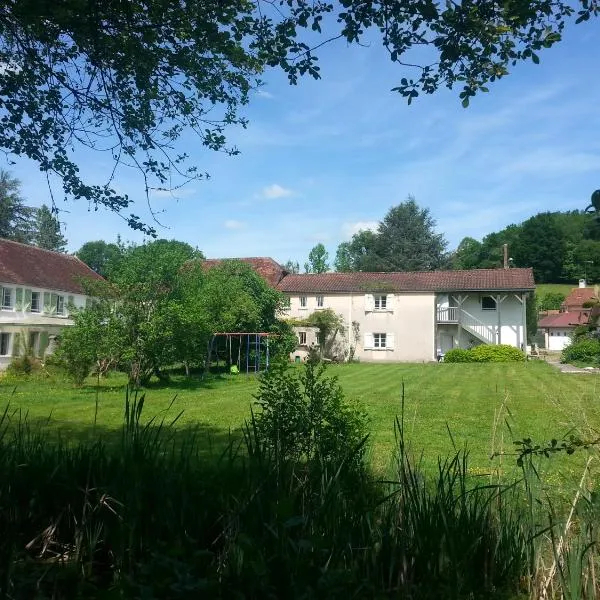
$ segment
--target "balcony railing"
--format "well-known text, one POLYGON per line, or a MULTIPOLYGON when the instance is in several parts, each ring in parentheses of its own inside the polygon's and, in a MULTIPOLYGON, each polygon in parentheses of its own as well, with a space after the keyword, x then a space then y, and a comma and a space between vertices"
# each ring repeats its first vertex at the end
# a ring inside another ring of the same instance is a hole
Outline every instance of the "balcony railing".
POLYGON ((438 323, 458 323, 458 315, 459 307, 437 307, 437 319, 438 323))

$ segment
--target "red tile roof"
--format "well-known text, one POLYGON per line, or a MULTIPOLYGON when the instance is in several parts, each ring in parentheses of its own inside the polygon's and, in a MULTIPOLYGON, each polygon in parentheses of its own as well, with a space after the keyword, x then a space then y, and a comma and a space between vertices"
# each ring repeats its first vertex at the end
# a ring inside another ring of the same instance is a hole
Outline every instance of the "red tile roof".
POLYGON ((533 291, 535 287, 532 269, 526 268, 512 268, 510 269, 487 269, 423 272, 399 272, 387 273, 365 272, 309 274, 289 274, 282 279, 277 287, 283 292, 298 293, 336 292, 341 293, 382 290, 399 292, 452 291, 533 291))
POLYGON ((548 315, 540 320, 538 324, 538 328, 557 328, 574 327, 588 323, 589 315, 589 311, 579 311, 571 313, 565 312, 563 313, 548 315))
POLYGON ((596 296, 594 288, 588 287, 584 288, 574 288, 564 300, 563 305, 566 309, 568 311, 575 309, 579 309, 583 308, 583 304, 596 296))
POLYGON ((226 260, 238 260, 250 265, 270 286, 275 287, 287 273, 281 265, 271 258, 267 257, 246 257, 242 258, 232 258, 208 259, 203 262, 205 268, 210 268, 217 265, 226 260))
POLYGON ((33 246, 23 244, 0 238, 0 283, 5 283, 75 293, 85 293, 79 280, 83 278, 102 279, 101 277, 75 256, 46 250, 33 246))

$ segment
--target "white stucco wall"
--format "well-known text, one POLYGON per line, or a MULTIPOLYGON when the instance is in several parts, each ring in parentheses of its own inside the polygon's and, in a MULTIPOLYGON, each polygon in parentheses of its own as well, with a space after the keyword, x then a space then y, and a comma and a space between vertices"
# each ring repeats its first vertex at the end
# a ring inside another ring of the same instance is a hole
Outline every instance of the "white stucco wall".
MULTIPOLYGON (((399 361, 414 362, 431 361, 435 359, 435 294, 428 293, 385 294, 387 298, 386 309, 379 310, 375 309, 370 298, 373 294, 358 293, 354 294, 323 294, 323 309, 330 309, 342 316, 346 329, 346 337, 340 341, 346 356, 352 344, 356 346, 355 357, 363 361, 399 361), (370 336, 376 333, 386 333, 389 348, 383 349, 367 348, 370 336), (352 322, 358 323, 358 339, 354 340, 352 322)), ((316 294, 306 294, 306 308, 300 307, 300 294, 290 294, 290 306, 286 316, 298 319, 305 318, 318 309, 316 294)))
POLYGON ((560 329, 556 328, 550 328, 545 330, 545 346, 547 350, 554 351, 561 351, 571 343, 571 338, 574 328, 564 328, 560 329))

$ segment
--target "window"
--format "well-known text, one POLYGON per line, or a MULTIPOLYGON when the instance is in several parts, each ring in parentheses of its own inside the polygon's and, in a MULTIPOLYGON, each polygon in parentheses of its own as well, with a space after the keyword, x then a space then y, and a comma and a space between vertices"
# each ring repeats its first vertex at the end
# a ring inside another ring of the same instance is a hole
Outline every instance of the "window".
POLYGON ((316 303, 318 308, 322 308, 324 305, 324 298, 322 295, 318 295, 317 297, 316 295, 316 303))
POLYGON ((306 345, 307 343, 307 337, 306 332, 302 331, 298 333, 299 339, 299 344, 302 345, 306 345))
POLYGON ((300 300, 300 308, 306 308, 307 306, 307 297, 305 296, 301 296, 299 300, 300 300))
POLYGON ((56 315, 60 315, 64 314, 64 296, 60 295, 56 296, 56 315))
POLYGON ((10 338, 10 334, 8 333, 0 333, 0 356, 7 356, 9 353, 10 338))
POLYGON ((387 306, 387 295, 375 295, 374 298, 374 306, 375 310, 386 310, 387 306))
POLYGON ((378 348, 384 349, 387 345, 386 343, 387 339, 387 335, 384 333, 374 333, 373 336, 373 347, 377 349, 378 348))
MULTIPOLYGON (((290 309, 291 303, 291 298, 288 296, 287 295, 284 299, 283 303, 283 307, 285 310, 290 309)), ((86 307, 87 305, 87 298, 86 300, 86 307)))
POLYGON ((40 302, 41 298, 41 293, 39 292, 32 292, 31 299, 31 309, 30 307, 31 312, 40 312, 40 308, 41 304, 40 302))
POLYGON ((496 300, 491 296, 482 296, 481 301, 481 306, 482 310, 496 310, 496 300))
POLYGON ((2 309, 12 309, 13 306, 12 301, 12 288, 2 288, 2 309))

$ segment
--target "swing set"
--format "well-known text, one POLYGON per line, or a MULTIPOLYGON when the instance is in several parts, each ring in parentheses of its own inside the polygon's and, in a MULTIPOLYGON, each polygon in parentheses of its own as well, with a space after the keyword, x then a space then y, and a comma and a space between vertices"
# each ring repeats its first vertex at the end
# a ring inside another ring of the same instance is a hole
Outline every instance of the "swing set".
POLYGON ((268 370, 270 361, 269 346, 269 338, 276 335, 264 332, 246 332, 242 333, 214 333, 209 346, 208 364, 213 365, 213 356, 216 360, 217 371, 222 360, 225 367, 229 366, 229 373, 241 373, 244 367, 247 375, 251 373, 258 373, 262 370, 268 370))

